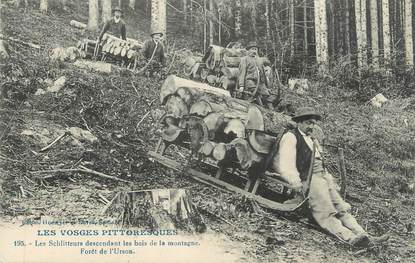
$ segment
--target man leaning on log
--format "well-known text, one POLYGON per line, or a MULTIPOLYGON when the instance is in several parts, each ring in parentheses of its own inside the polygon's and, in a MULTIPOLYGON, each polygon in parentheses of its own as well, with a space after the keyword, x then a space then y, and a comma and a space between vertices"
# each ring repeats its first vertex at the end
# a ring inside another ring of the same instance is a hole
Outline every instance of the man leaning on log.
POLYGON ((360 226, 356 220, 350 213, 351 205, 345 202, 337 191, 338 187, 332 176, 324 167, 321 152, 322 149, 317 139, 312 137, 314 126, 321 117, 315 110, 309 107, 298 108, 295 116, 291 118, 297 123, 297 128, 285 133, 280 140, 278 153, 273 157, 273 169, 279 173, 281 177, 291 184, 301 198, 308 195, 311 213, 316 222, 324 229, 335 236, 355 247, 368 247, 374 244, 384 242, 388 240, 388 236, 375 237, 371 236, 360 226), (307 183, 307 178, 311 178, 311 182, 307 183))
POLYGON ((126 27, 125 22, 121 19, 122 13, 122 9, 119 7, 117 7, 112 10, 113 14, 113 16, 110 20, 106 21, 102 29, 98 38, 98 42, 101 42, 102 39, 104 34, 109 31, 110 32, 116 37, 126 40, 126 27))
POLYGON ((144 44, 143 51, 144 58, 147 62, 147 75, 152 77, 154 73, 159 72, 162 68, 166 66, 166 58, 164 50, 164 46, 162 42, 163 37, 163 33, 161 31, 153 30, 151 34, 151 39, 146 40, 144 44))
POLYGON ((265 73, 264 66, 264 62, 258 56, 258 47, 256 43, 252 41, 248 43, 246 48, 248 51, 248 55, 242 58, 239 67, 239 73, 238 80, 239 88, 238 92, 242 95, 242 99, 254 101, 261 105, 265 104, 269 108, 273 109, 272 101, 269 101, 271 84, 265 73))

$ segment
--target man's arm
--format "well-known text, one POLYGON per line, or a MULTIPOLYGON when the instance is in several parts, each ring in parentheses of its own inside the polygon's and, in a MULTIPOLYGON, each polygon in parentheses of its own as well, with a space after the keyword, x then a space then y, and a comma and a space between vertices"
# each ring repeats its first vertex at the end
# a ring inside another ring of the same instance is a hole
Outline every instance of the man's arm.
POLYGON ((150 53, 150 43, 151 39, 150 41, 148 40, 144 42, 143 51, 142 50, 143 54, 143 55, 145 59, 149 59, 151 56, 152 55, 148 53, 150 53))
POLYGON ((108 30, 110 25, 109 20, 106 22, 105 23, 98 38, 99 43, 100 42, 103 36, 108 30))
POLYGON ((279 173, 281 177, 287 180, 287 182, 295 188, 301 189, 302 185, 300 177, 296 165, 296 143, 297 143, 295 135, 290 132, 286 132, 283 136, 280 141, 278 154, 274 157, 273 162, 273 169, 279 173))
POLYGON ((164 47, 160 42, 159 45, 161 45, 160 48, 160 61, 163 66, 167 65, 166 64, 166 56, 164 51, 164 47))
POLYGON ((244 58, 242 58, 240 63, 239 66, 239 70, 238 83, 240 88, 243 87, 244 87, 245 83, 246 72, 247 66, 247 61, 245 56, 244 58))

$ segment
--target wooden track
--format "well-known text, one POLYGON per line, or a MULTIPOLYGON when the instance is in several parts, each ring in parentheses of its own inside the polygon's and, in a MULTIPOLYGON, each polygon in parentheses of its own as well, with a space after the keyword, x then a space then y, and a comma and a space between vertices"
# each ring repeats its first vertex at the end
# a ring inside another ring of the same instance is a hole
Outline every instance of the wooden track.
MULTIPOLYGON (((243 195, 255 201, 260 205, 266 208, 278 211, 287 212, 292 212, 302 207, 307 204, 307 198, 303 199, 300 203, 286 204, 277 202, 263 197, 250 192, 218 179, 218 177, 211 176, 204 173, 191 168, 186 169, 186 171, 189 174, 196 180, 211 186, 213 185, 225 190, 243 195)), ((153 151, 148 152, 148 156, 167 167, 177 171, 183 171, 183 165, 173 160, 153 151)), ((287 183, 282 182, 277 179, 269 177, 265 177, 266 180, 272 180, 283 185, 287 183)), ((257 187, 259 182, 256 182, 254 188, 257 187)))

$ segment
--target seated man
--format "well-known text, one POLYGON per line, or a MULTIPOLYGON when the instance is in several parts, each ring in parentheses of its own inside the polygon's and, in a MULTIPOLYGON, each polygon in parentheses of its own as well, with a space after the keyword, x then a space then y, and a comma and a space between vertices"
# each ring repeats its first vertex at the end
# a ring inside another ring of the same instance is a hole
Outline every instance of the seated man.
POLYGON ((145 41, 143 49, 143 53, 144 57, 147 62, 147 71, 149 76, 151 76, 156 72, 160 72, 161 68, 166 66, 166 57, 164 51, 164 46, 162 42, 163 33, 159 31, 153 31, 151 34, 151 39, 145 41))
POLYGON ((243 93, 243 99, 248 99, 253 101, 257 100, 261 104, 268 104, 268 98, 270 95, 269 89, 271 84, 265 73, 264 66, 264 61, 258 57, 258 45, 254 42, 249 42, 246 48, 248 51, 248 55, 242 58, 239 67, 239 75, 238 80, 239 88, 239 92, 243 93))
POLYGON ((121 7, 117 7, 113 9, 113 13, 114 15, 110 20, 106 21, 102 29, 98 38, 98 42, 101 42, 103 35, 108 31, 114 35, 116 37, 126 40, 126 27, 125 22, 121 19, 122 13, 121 7))
POLYGON ((325 170, 320 152, 321 148, 317 140, 311 137, 315 122, 321 119, 320 115, 310 107, 298 108, 296 115, 292 119, 298 124, 297 128, 284 134, 280 141, 278 153, 274 157, 272 165, 274 170, 276 171, 299 192, 303 192, 304 196, 308 194, 311 213, 315 220, 321 227, 342 240, 346 241, 353 246, 362 247, 367 247, 372 243, 383 242, 389 239, 387 235, 380 237, 370 237, 350 213, 351 206, 345 202, 337 191, 337 188, 332 175, 325 170), (306 182, 309 172, 312 172, 312 179, 308 190, 306 182))

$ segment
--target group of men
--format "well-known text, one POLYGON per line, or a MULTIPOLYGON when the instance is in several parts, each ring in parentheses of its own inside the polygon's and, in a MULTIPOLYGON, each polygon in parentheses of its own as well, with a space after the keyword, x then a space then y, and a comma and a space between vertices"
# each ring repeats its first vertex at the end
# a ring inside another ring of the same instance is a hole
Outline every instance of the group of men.
MULTIPOLYGON (((308 107, 298 108, 296 114, 292 118, 297 124, 297 128, 288 131, 282 136, 278 146, 278 150, 272 160, 272 167, 280 176, 286 180, 301 198, 308 197, 309 207, 314 220, 326 231, 356 247, 365 247, 388 240, 388 236, 374 237, 369 235, 358 223, 350 212, 351 206, 345 202, 338 192, 338 187, 331 175, 324 166, 322 156, 322 148, 317 139, 312 136, 316 124, 322 117, 313 109, 308 107), (311 181, 306 180, 311 174, 311 181)), ((242 58, 240 64, 237 91, 243 99, 249 99, 256 98, 267 103, 271 87, 271 81, 265 72, 263 60, 259 59, 258 52, 258 45, 254 42, 249 42, 246 47, 248 55, 242 58)), ((148 63, 154 61, 163 67, 166 62, 162 41, 163 32, 153 31, 150 39, 144 43, 143 54, 148 63)), ((99 36, 99 42, 106 31, 110 31, 116 36, 126 40, 126 27, 124 22, 121 18, 122 12, 121 8, 115 8, 113 12, 114 16, 106 22, 99 36)))

